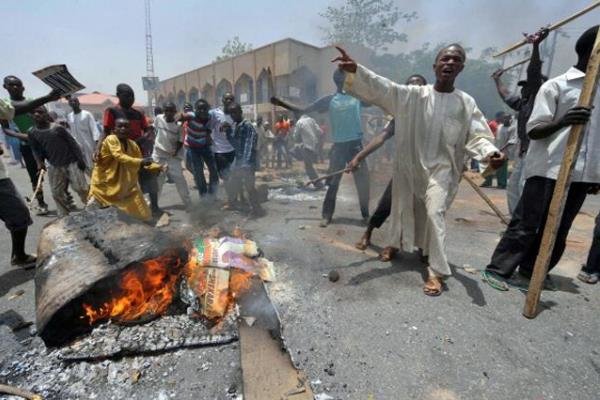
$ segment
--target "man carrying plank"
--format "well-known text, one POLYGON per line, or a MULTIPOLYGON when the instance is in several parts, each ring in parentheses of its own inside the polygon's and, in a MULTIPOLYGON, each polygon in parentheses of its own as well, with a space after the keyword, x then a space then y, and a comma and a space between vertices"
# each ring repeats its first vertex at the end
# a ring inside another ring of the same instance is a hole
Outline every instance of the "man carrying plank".
POLYGON ((423 255, 428 256, 428 277, 423 289, 425 294, 431 296, 440 295, 443 289, 443 279, 451 274, 445 250, 446 225, 445 214, 457 193, 459 181, 463 173, 465 156, 488 161, 495 169, 505 163, 505 156, 491 143, 493 137, 484 117, 472 97, 454 87, 454 81, 464 67, 466 53, 460 45, 453 44, 440 50, 433 64, 436 80, 434 85, 415 86, 401 85, 379 76, 352 60, 343 49, 337 48, 343 54, 334 61, 340 61, 339 68, 346 72, 344 88, 351 94, 383 109, 401 123, 395 124, 396 156, 393 176, 391 237, 395 246, 411 251, 416 247, 423 248, 423 255))
POLYGON ((508 207, 511 215, 514 213, 516 206, 521 195, 524 183, 523 175, 523 171, 525 163, 525 157, 529 144, 529 137, 527 136, 526 125, 532 111, 536 95, 540 87, 548 79, 542 73, 542 62, 540 57, 539 46, 542 41, 548 36, 548 29, 542 28, 537 33, 527 36, 527 40, 533 44, 532 53, 527 70, 527 79, 518 82, 517 86, 521 86, 521 91, 520 96, 516 94, 510 94, 508 90, 502 83, 500 78, 504 70, 500 69, 492 75, 496 85, 498 93, 504 102, 515 111, 518 111, 517 122, 517 132, 520 144, 516 152, 516 162, 507 187, 507 197, 508 207))
MULTIPOLYGON (((483 274, 483 280, 498 290, 508 290, 512 275, 519 266, 519 274, 527 279, 531 277, 535 261, 537 257, 550 204, 571 126, 589 124, 585 132, 580 152, 572 174, 572 178, 549 267, 550 270, 558 263, 565 248, 568 232, 585 199, 589 189, 600 182, 600 159, 597 155, 600 151, 600 114, 595 112, 593 116, 590 108, 577 106, 587 66, 598 30, 598 25, 584 32, 576 42, 575 50, 578 56, 578 62, 565 73, 544 83, 538 92, 530 120, 527 124, 528 135, 531 141, 527 155, 525 170, 526 183, 510 224, 496 248, 489 264, 483 274)), ((599 91, 594 100, 594 106, 600 105, 599 91)), ((547 277, 546 288, 552 288, 552 281, 547 277)))

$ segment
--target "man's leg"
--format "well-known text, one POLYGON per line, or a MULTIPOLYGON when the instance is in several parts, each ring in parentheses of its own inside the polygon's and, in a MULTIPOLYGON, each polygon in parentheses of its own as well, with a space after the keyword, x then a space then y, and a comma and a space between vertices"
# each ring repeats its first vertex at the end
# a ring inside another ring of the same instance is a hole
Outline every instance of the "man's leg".
POLYGON ((214 194, 216 193, 219 180, 219 176, 216 165, 214 154, 210 148, 207 148, 202 150, 202 157, 205 164, 209 172, 209 179, 208 194, 214 194))
POLYGON ((508 173, 508 164, 506 161, 496 172, 497 182, 498 188, 505 189, 507 185, 508 173))
MULTIPOLYGON (((570 185, 569 192, 565 204, 563 213, 558 230, 548 270, 552 270, 560 260, 565 249, 566 245, 566 240, 570 229, 575 218, 579 212, 585 200, 589 188, 589 184, 576 182, 570 185)), ((539 234, 537 239, 531 250, 521 264, 519 270, 520 274, 526 277, 531 277, 536 260, 538 255, 544 228, 546 224, 547 214, 547 210, 544 220, 539 230, 539 234)))
MULTIPOLYGON (((304 163, 306 173, 310 180, 313 180, 319 177, 314 167, 313 163, 316 157, 315 153, 308 149, 302 147, 302 159, 304 163)), ((315 186, 317 187, 321 187, 322 183, 318 182, 315 186)))
MULTIPOLYGON (((370 238, 371 240, 372 231, 376 228, 380 228, 385 221, 389 216, 391 212, 391 208, 393 181, 390 181, 380 199, 377 207, 369 220, 367 228, 360 241, 355 246, 362 250, 366 249, 371 243, 370 238)), ((391 251, 391 247, 387 252, 391 251)))
POLYGON ((522 158, 518 158, 515 163, 507 185, 507 198, 508 208, 511 215, 514 214, 515 209, 520 197, 522 191, 520 185, 522 179, 523 169, 524 163, 522 158))
POLYGON ((77 193, 84 207, 87 203, 89 190, 89 186, 86 178, 85 171, 82 171, 78 168, 76 163, 73 163, 68 166, 69 182, 71 184, 71 188, 77 193))
POLYGON ((263 210, 260 204, 255 186, 255 172, 253 168, 249 169, 243 169, 243 185, 245 189, 248 196, 248 200, 251 206, 251 212, 256 216, 262 216, 263 210))
MULTIPOLYGON (((353 172, 353 176, 358 195, 360 208, 362 217, 366 220, 369 216, 369 204, 370 190, 369 171, 367 162, 364 159, 359 166, 358 169, 353 172)), ((345 165, 353 159, 355 155, 363 149, 361 141, 357 141, 357 143, 352 145, 352 147, 347 148, 346 158, 344 164, 345 165)))
MULTIPOLYGON (((323 221, 321 222, 321 226, 325 226, 330 223, 335 210, 336 198, 342 176, 341 173, 327 180, 328 188, 325 197, 322 209, 322 215, 323 221)), ((345 167, 345 159, 343 153, 343 144, 335 143, 333 146, 330 157, 329 173, 339 170, 345 167)))
POLYGON ((59 217, 65 216, 69 214, 68 203, 65 193, 68 185, 69 179, 67 166, 61 167, 55 167, 50 165, 48 168, 48 176, 52 194, 57 207, 57 213, 59 217))
POLYGON ((554 186, 554 180, 541 177, 532 177, 527 180, 523 192, 510 223, 493 253, 490 263, 486 268, 486 272, 490 272, 508 279, 525 258, 538 238, 544 220, 547 214, 554 186))
POLYGON ((581 281, 592 284, 597 283, 600 279, 600 213, 597 214, 595 221, 595 225, 593 233, 592 243, 588 255, 586 263, 582 267, 581 271, 578 276, 581 281))
POLYGON ((201 198, 205 195, 207 191, 206 182, 204 175, 203 159, 201 153, 198 149, 189 148, 187 154, 188 158, 188 162, 192 168, 192 172, 194 179, 199 195, 201 198))
POLYGON ((26 266, 32 265, 36 261, 35 257, 26 254, 25 249, 25 243, 28 227, 32 222, 28 209, 13 183, 9 178, 0 179, 0 219, 4 222, 11 233, 12 248, 11 255, 11 265, 26 266))
MULTIPOLYGON (((183 204, 186 208, 190 206, 191 202, 190 195, 187 183, 183 174, 182 163, 181 159, 177 158, 170 158, 166 161, 168 166, 167 173, 172 181, 175 183, 176 189, 181 199, 183 204)), ((163 183, 164 185, 164 173, 161 173, 163 183)))

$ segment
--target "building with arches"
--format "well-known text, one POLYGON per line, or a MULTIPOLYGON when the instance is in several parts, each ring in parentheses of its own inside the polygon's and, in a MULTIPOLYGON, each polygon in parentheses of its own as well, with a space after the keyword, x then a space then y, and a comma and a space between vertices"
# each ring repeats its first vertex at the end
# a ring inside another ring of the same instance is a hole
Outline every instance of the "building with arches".
POLYGON ((242 106, 247 117, 255 118, 259 115, 268 120, 274 121, 277 114, 285 111, 270 104, 270 97, 274 95, 298 104, 308 104, 321 96, 332 93, 335 89, 332 79, 333 66, 330 61, 338 54, 334 47, 319 47, 288 38, 252 50, 232 58, 204 66, 161 81, 160 88, 156 94, 157 102, 160 106, 166 101, 173 101, 181 108, 186 101, 193 102, 199 98, 207 100, 212 106, 220 105, 220 99, 224 93, 231 92, 242 106))

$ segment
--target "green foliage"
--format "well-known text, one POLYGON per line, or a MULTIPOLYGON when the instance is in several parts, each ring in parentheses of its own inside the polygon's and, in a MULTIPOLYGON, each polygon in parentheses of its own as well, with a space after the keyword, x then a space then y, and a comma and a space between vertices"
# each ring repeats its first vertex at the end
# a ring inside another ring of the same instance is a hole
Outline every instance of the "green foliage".
MULTIPOLYGON (((501 63, 491 58, 491 55, 496 49, 485 49, 479 58, 471 58, 471 49, 467 49, 467 61, 464 69, 457 79, 456 86, 470 95, 474 97, 481 110, 488 118, 492 118, 496 112, 501 110, 509 111, 497 93, 494 82, 490 77, 493 72, 501 67, 501 63)), ((389 54, 375 55, 371 60, 372 67, 376 72, 397 82, 404 83, 411 74, 421 74, 427 79, 428 83, 434 83, 435 79, 433 68, 433 64, 438 51, 447 44, 441 43, 433 47, 428 42, 419 49, 410 52, 395 55, 389 54)), ((502 76, 503 83, 509 87, 515 80, 520 68, 516 68, 502 76)))
POLYGON ((397 31, 396 26, 400 19, 409 21, 417 17, 416 12, 406 13, 400 11, 393 1, 379 0, 346 0, 343 6, 337 7, 329 6, 319 15, 328 21, 328 26, 320 28, 324 34, 325 41, 330 44, 353 44, 365 46, 376 51, 379 50, 388 51, 386 46, 395 42, 408 40, 406 34, 397 31))
POLYGON ((215 58, 214 62, 223 61, 241 54, 246 52, 252 50, 253 46, 249 43, 245 43, 241 42, 238 36, 234 36, 234 38, 227 41, 225 45, 222 49, 222 55, 215 58))

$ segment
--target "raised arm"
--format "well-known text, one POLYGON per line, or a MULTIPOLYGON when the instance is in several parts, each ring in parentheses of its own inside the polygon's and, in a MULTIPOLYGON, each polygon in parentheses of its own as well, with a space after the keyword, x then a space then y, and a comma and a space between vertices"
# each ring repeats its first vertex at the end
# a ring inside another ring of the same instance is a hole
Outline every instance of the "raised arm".
POLYGON ((548 36, 549 32, 548 28, 542 28, 534 34, 527 37, 528 41, 532 44, 532 55, 527 70, 527 86, 536 92, 543 82, 542 81, 542 60, 541 60, 539 47, 541 42, 548 36))
POLYGON ((321 113, 327 112, 329 108, 329 104, 333 96, 329 95, 321 98, 316 101, 305 108, 304 109, 299 106, 289 102, 283 100, 277 97, 271 97, 270 102, 275 105, 283 107, 295 113, 301 114, 306 113, 316 112, 321 113))
POLYGON ((61 97, 60 90, 54 89, 47 95, 33 100, 15 101, 12 102, 15 110, 15 115, 19 115, 33 111, 36 108, 45 104, 49 102, 58 100, 61 97))

